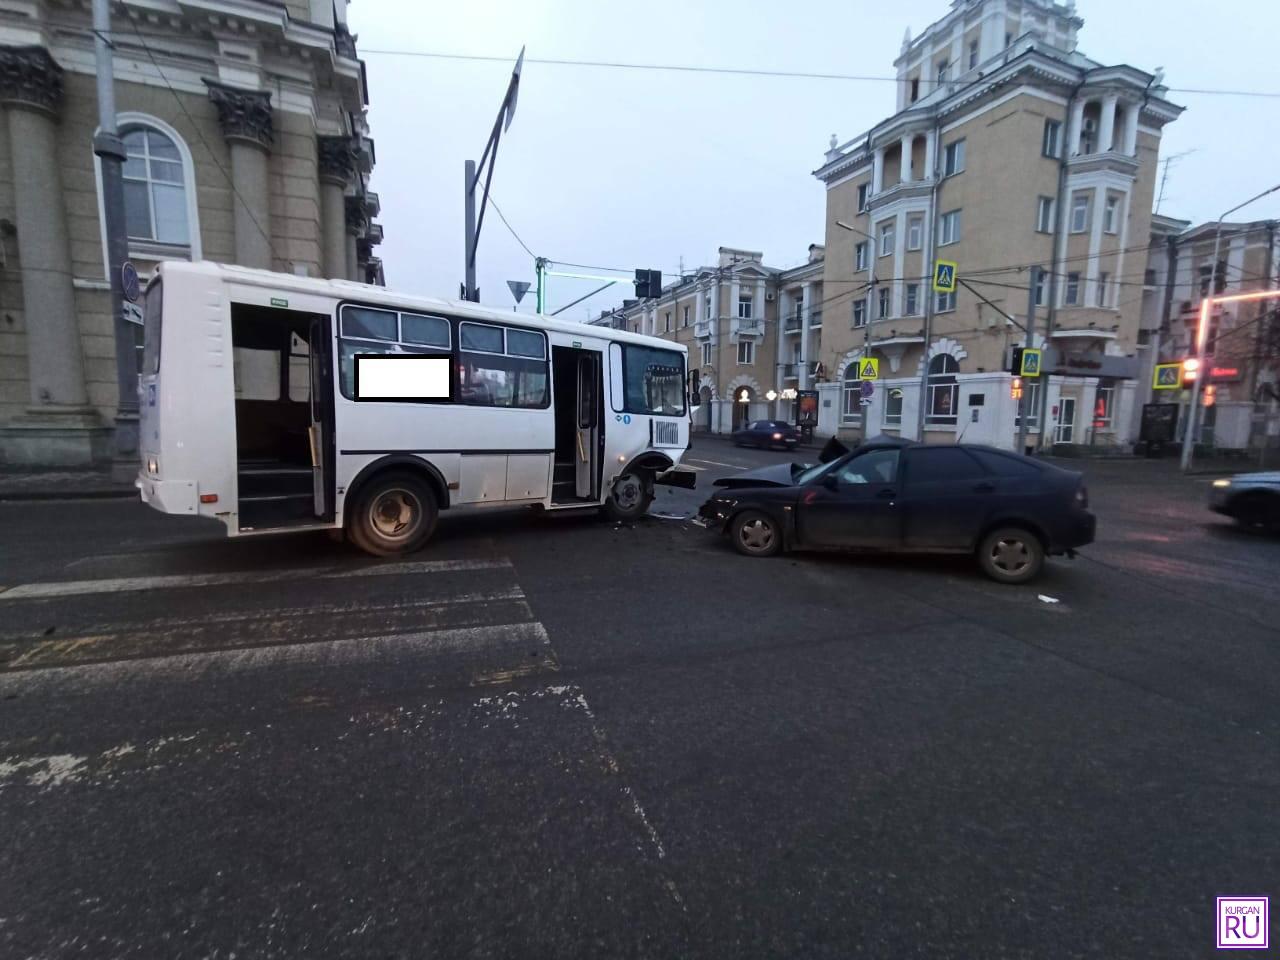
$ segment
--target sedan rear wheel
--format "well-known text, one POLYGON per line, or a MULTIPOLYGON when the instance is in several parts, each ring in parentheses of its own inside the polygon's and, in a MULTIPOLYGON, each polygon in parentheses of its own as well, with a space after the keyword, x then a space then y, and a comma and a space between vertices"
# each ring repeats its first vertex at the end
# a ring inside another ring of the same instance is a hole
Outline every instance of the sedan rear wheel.
POLYGON ((782 543, 781 529, 777 521, 765 514, 757 511, 746 511, 735 518, 732 523, 730 532, 735 549, 746 556, 759 557, 766 557, 774 555, 781 549, 782 543))
POLYGON ((1044 548, 1037 536, 1029 531, 1016 527, 1005 527, 991 532, 983 541, 978 551, 978 560, 983 572, 996 581, 1007 584, 1022 584, 1033 580, 1041 571, 1044 560, 1044 548))

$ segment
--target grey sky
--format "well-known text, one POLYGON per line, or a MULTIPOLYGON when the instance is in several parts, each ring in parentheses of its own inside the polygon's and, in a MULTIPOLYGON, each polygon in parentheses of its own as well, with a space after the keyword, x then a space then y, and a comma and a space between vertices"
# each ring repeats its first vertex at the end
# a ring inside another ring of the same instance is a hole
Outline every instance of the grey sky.
MULTIPOLYGON (((713 262, 719 245, 761 250, 771 266, 803 263, 809 243, 823 240, 824 189, 812 176, 833 132, 844 142, 892 113, 893 83, 743 77, 528 64, 525 69, 516 119, 502 143, 492 193, 515 229, 535 253, 557 260, 626 268, 645 266, 673 274, 682 255, 687 268, 713 262)), ((892 63, 908 25, 915 35, 949 9, 948 0, 785 4, 763 0, 602 3, 597 0, 473 0, 465 4, 396 0, 354 0, 349 17, 368 65, 371 125, 379 156, 373 184, 381 198, 387 239, 381 250, 390 288, 454 299, 462 276, 462 173, 465 158, 479 158, 506 84, 511 65, 383 55, 377 49, 511 56, 527 43, 528 56, 894 76, 892 63)), ((1280 33, 1280 7, 1270 0, 1204 3, 1080 0, 1080 51, 1104 63, 1125 62, 1147 71, 1163 65, 1168 86, 1280 91, 1273 44, 1280 33)), ((1188 111, 1166 129, 1161 157, 1194 150, 1174 163, 1160 212, 1202 222, 1280 180, 1280 99, 1172 94, 1188 111)), ((484 224, 477 264, 482 303, 510 308, 506 279, 533 280, 533 264, 491 209, 484 224)), ((593 289, 588 281, 554 280, 548 302, 552 310, 593 289)), ((577 320, 617 303, 631 288, 618 286, 564 315, 577 320)), ((1241 212, 1249 218, 1280 217, 1280 193, 1241 212)))

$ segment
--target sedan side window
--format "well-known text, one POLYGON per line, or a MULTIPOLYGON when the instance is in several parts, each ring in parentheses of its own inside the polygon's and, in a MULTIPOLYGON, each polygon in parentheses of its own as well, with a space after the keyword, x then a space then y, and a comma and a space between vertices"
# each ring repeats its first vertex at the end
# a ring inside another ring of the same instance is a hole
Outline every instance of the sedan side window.
POLYGON ((910 451, 907 481, 909 487, 917 487, 928 484, 962 482, 979 479, 985 475, 983 467, 966 451, 954 446, 916 447, 910 451))
POLYGON ((837 477, 839 485, 890 484, 896 481, 899 453, 897 449, 878 449, 851 458, 838 472, 837 477))

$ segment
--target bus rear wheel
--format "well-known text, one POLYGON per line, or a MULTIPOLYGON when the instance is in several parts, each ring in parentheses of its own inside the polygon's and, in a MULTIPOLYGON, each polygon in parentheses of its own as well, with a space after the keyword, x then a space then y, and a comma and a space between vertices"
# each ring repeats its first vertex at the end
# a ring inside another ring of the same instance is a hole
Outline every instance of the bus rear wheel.
POLYGON ((359 491, 354 507, 348 512, 347 528, 351 540, 364 551, 377 556, 391 556, 410 553, 421 548, 434 532, 438 517, 438 508, 434 493, 424 481, 410 473, 389 473, 373 479, 359 491))
POLYGON ((630 470, 616 479, 602 508, 604 514, 610 519, 617 521, 632 521, 646 513, 654 498, 654 486, 652 476, 646 472, 635 470, 630 470))

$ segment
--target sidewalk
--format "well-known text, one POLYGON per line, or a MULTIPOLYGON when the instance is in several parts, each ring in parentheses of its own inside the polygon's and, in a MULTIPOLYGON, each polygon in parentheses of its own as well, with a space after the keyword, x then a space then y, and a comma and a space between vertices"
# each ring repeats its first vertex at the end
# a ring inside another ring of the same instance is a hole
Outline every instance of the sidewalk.
POLYGON ((140 495, 131 478, 128 482, 113 481, 109 471, 82 470, 53 468, 45 470, 0 467, 0 501, 38 501, 91 498, 95 499, 124 498, 136 498, 140 495))

